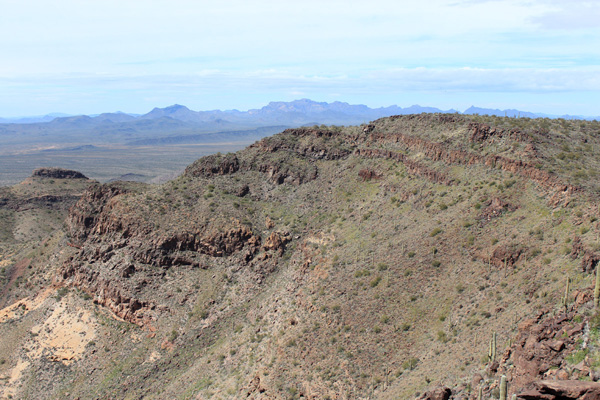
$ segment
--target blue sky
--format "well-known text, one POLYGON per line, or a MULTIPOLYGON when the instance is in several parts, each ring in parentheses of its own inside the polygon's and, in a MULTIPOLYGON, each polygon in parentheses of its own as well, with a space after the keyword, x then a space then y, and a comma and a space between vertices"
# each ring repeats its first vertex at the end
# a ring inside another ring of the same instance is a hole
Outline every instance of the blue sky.
POLYGON ((396 104, 404 107, 416 104, 463 110, 473 104, 481 107, 510 108, 558 114, 600 115, 600 1, 518 0, 341 1, 233 0, 210 1, 172 0, 119 1, 43 0, 0 0, 0 116, 9 117, 57 112, 89 114, 116 110, 139 113, 177 103, 186 105, 194 110, 259 108, 270 101, 310 98, 319 101, 343 101, 375 107, 396 104))

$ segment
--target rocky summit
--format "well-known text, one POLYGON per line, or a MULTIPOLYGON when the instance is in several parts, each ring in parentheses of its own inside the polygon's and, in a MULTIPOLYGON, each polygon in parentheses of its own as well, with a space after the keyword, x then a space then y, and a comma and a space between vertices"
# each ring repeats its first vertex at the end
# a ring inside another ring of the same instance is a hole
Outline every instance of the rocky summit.
POLYGON ((89 179, 84 175, 77 171, 70 170, 59 168, 39 168, 34 170, 32 176, 35 177, 45 178, 68 179, 89 179))
POLYGON ((600 260, 599 179, 600 126, 598 122, 437 114, 386 117, 357 127, 319 126, 287 130, 261 140, 238 153, 216 154, 196 160, 180 177, 161 185, 121 181, 101 184, 73 171, 42 169, 20 184, 0 189, 0 385, 2 398, 37 399, 481 399, 515 396, 519 399, 600 399, 600 317, 594 304, 595 271, 600 260))

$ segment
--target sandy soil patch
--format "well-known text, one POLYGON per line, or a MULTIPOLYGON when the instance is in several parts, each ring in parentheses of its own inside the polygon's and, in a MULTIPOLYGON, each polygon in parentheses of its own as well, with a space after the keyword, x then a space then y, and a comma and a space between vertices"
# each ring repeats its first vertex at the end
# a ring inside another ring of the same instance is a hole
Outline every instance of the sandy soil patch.
MULTIPOLYGON (((80 358, 84 354, 87 344, 96 337, 96 320, 90 311, 74 306, 71 296, 67 296, 60 302, 55 304, 51 314, 31 329, 31 336, 24 345, 25 355, 22 359, 18 360, 16 366, 5 376, 0 377, 0 398, 8 398, 9 395, 18 398, 19 385, 32 360, 41 357, 46 357, 50 360, 68 365, 80 358)), ((32 298, 25 298, 10 306, 0 310, 0 323, 16 318, 20 318, 32 311, 42 307, 50 296, 56 293, 56 289, 48 288, 32 298)))
POLYGON ((30 364, 29 361, 19 360, 16 365, 11 371, 7 381, 5 385, 0 385, 0 395, 4 398, 15 397, 17 393, 19 383, 24 372, 30 364))
POLYGON ((61 362, 66 365, 68 365, 82 356, 85 351, 87 344, 96 337, 95 326, 95 319, 88 310, 80 308, 70 309, 65 302, 61 302, 54 310, 50 316, 41 324, 34 327, 31 331, 34 336, 33 340, 29 347, 28 355, 31 357, 39 357, 45 355, 51 360, 61 362))
POLYGON ((325 234, 321 232, 319 232, 311 236, 307 237, 305 240, 306 243, 316 244, 320 245, 324 245, 328 243, 336 241, 335 240, 335 236, 332 234, 325 234))
POLYGON ((19 318, 40 307, 48 297, 56 291, 52 288, 47 288, 32 298, 25 298, 11 305, 0 310, 0 323, 2 323, 12 319, 19 318))

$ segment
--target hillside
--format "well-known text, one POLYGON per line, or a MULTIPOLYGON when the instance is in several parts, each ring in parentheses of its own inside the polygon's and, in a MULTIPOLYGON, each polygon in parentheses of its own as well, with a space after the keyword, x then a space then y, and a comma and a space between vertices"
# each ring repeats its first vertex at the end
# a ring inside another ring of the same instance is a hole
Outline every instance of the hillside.
POLYGON ((507 374, 510 392, 525 398, 576 398, 598 389, 593 381, 600 377, 600 323, 594 311, 591 290, 600 253, 598 217, 600 126, 598 122, 437 114, 386 117, 361 126, 297 128, 267 137, 236 153, 216 154, 196 160, 176 179, 161 185, 127 182, 101 184, 82 179, 35 177, 0 192, 3 309, 0 314, 0 394, 5 397, 47 399, 100 398, 147 399, 340 399, 477 398, 480 387, 486 399, 497 395, 499 375, 507 374), (573 397, 540 381, 554 378, 579 382, 573 397), (57 194, 61 187, 68 189, 55 207, 31 200, 57 194), (488 360, 491 334, 496 333, 497 358, 488 360), (25 231, 22 223, 28 210, 23 204, 36 204, 25 231), (567 277, 571 280, 566 307, 561 302, 567 277))
MULTIPOLYGON (((255 141, 289 128, 318 125, 359 125, 378 118, 400 115, 444 112, 437 108, 415 105, 404 108, 396 106, 373 108, 363 105, 353 105, 343 102, 316 102, 306 98, 289 102, 272 102, 260 108, 245 111, 229 110, 194 111, 182 105, 174 105, 163 108, 155 108, 144 115, 133 115, 120 112, 86 116, 45 116, 38 123, 28 119, 9 122, 0 120, 0 185, 5 186, 16 184, 26 178, 33 169, 57 164, 80 171, 102 183, 135 174, 146 183, 163 183, 170 177, 180 174, 184 167, 203 155, 220 151, 224 152, 241 150, 255 141)), ((513 117, 520 116, 539 118, 543 115, 512 109, 504 110, 479 108, 473 106, 463 112, 467 114, 492 115, 513 117)), ((567 119, 585 119, 578 116, 563 116, 567 119)), ((461 113, 449 109, 447 113, 461 113)))

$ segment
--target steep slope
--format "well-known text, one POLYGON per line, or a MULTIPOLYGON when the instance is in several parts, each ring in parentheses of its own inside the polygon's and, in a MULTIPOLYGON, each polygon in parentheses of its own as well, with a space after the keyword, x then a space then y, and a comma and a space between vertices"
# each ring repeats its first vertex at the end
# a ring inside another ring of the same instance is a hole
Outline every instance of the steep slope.
POLYGON ((13 303, 17 300, 35 292, 48 284, 52 277, 40 276, 36 270, 45 267, 46 259, 55 252, 51 245, 64 235, 63 226, 70 207, 74 205, 91 181, 79 172, 55 168, 41 168, 34 171, 32 176, 16 186, 0 188, 0 308, 13 303))
MULTIPOLYGON (((518 336, 518 324, 546 310, 546 315, 560 314, 565 276, 571 277, 571 289, 584 293, 591 284, 598 257, 598 214, 596 177, 599 124, 595 123, 431 114, 384 118, 359 127, 292 129, 262 140, 240 152, 207 156, 190 165, 181 177, 161 186, 124 182, 91 185, 68 214, 65 238, 56 241, 54 252, 42 272, 52 277, 54 286, 31 295, 0 312, 0 335, 12 339, 0 346, 0 371, 7 383, 4 395, 41 398, 376 398, 387 399, 408 398, 438 385, 451 386, 457 396, 477 395, 470 379, 487 368, 485 393, 493 392, 497 368, 503 373, 506 363, 489 370, 487 355, 491 332, 497 332, 498 355, 518 336), (66 323, 78 333, 71 339, 58 331, 66 323)), ((588 296, 568 318, 582 323, 592 317, 588 296)), ((514 392, 530 384, 539 374, 523 379, 514 374, 514 392)))

